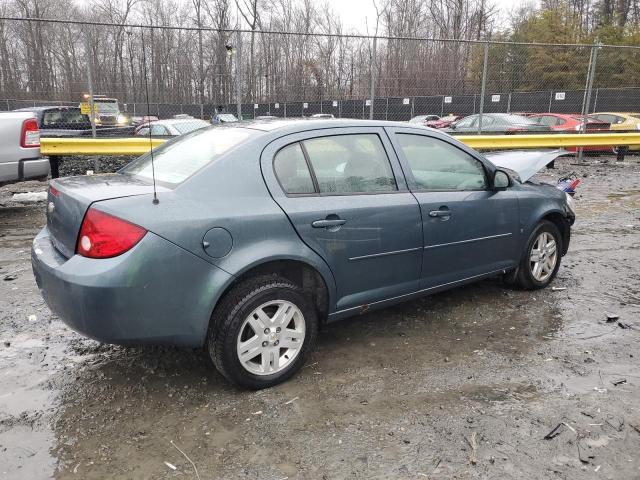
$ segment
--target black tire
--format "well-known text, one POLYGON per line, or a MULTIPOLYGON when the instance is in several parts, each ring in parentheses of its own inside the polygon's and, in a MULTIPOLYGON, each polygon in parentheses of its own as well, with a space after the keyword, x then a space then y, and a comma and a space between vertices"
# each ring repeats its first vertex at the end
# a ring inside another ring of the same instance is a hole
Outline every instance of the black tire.
POLYGON ((560 266, 561 262, 563 247, 561 233, 555 224, 546 220, 542 220, 536 227, 531 234, 528 240, 515 276, 515 285, 523 289, 530 290, 542 289, 549 285, 555 277, 560 266), (532 271, 530 259, 531 251, 538 236, 544 232, 553 236, 556 244, 556 263, 554 268, 550 275, 542 281, 535 278, 532 271))
POLYGON ((229 381, 240 388, 256 390, 271 387, 284 382, 296 373, 303 365, 316 340, 318 329, 318 319, 313 303, 303 292, 301 288, 285 278, 274 275, 264 275, 249 279, 232 288, 221 300, 213 313, 207 339, 208 352, 217 370, 229 381), (305 336, 299 353, 282 371, 269 375, 257 375, 246 369, 239 360, 237 352, 237 339, 246 318, 259 306, 271 300, 282 300, 293 303, 301 312, 304 318, 305 336))

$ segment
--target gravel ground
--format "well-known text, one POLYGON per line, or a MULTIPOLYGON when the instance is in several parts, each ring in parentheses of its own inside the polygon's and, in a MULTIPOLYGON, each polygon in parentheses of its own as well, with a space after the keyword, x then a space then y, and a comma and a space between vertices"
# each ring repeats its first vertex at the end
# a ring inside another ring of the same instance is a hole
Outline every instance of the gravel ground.
MULTIPOLYGON (((489 280, 334 324, 321 334, 316 349, 301 373, 285 384, 262 392, 241 392, 230 387, 211 367, 201 351, 169 348, 126 348, 99 344, 72 332, 46 308, 34 282, 29 261, 30 242, 44 222, 44 204, 13 202, 13 193, 43 191, 47 185, 35 182, 0 188, 0 479, 84 478, 321 479, 406 479, 495 478, 640 479, 640 235, 640 162, 633 156, 625 162, 602 163, 602 158, 589 158, 589 166, 575 166, 566 158, 541 176, 549 181, 574 170, 584 178, 577 195, 578 215, 571 246, 553 286, 561 288, 532 292, 509 290, 499 280, 489 280), (607 314, 615 314, 620 319, 607 323, 607 314), (552 439, 544 438, 559 425, 552 439)), ((63 174, 85 170, 88 162, 68 159, 63 166, 63 174)))

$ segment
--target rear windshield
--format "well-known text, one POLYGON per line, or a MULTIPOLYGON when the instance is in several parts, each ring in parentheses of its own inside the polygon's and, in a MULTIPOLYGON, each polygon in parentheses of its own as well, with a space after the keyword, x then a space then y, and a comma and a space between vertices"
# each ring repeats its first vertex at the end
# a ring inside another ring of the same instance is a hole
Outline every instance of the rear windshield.
POLYGON ((58 109, 45 111, 43 115, 42 127, 47 128, 58 128, 62 129, 67 128, 71 129, 76 128, 86 128, 90 123, 89 116, 82 114, 79 108, 71 108, 69 109, 58 109))
POLYGON ((190 121, 184 122, 178 122, 173 124, 173 127, 177 130, 182 134, 188 133, 201 128, 206 127, 210 125, 207 121, 199 120, 195 119, 190 121))
MULTIPOLYGON (((256 131, 240 128, 234 128, 214 127, 209 129, 199 130, 176 138, 155 149, 153 158, 154 162, 156 182, 170 186, 174 186, 184 181, 198 171, 250 137, 256 131)), ((131 175, 152 181, 151 155, 147 153, 122 169, 120 173, 131 175)))

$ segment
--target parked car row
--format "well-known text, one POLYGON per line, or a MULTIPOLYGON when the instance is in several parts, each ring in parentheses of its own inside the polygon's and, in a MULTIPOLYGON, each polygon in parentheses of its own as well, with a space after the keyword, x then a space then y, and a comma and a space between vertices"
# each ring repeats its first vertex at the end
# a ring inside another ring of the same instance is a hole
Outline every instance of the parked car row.
MULTIPOLYGON (((609 131, 631 131, 640 130, 640 113, 606 112, 600 112, 583 116, 579 114, 547 113, 532 113, 525 112, 516 114, 496 113, 483 113, 482 122, 480 129, 480 114, 476 114, 462 117, 451 114, 445 117, 439 117, 435 115, 421 115, 412 118, 409 123, 420 124, 433 128, 440 129, 450 133, 476 133, 481 129, 482 133, 495 134, 505 134, 559 132, 568 133, 582 132, 595 133, 603 133, 609 131)), ((589 146, 582 149, 588 152, 611 152, 611 146, 589 146)), ((577 147, 567 147, 567 151, 576 151, 577 147)), ((631 150, 640 150, 640 147, 631 147, 631 150)))

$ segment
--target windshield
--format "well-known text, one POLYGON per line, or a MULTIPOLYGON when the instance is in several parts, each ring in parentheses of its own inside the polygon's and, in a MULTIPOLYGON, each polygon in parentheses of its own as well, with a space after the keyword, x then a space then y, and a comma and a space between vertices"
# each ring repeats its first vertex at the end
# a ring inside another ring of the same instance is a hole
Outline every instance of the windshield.
MULTIPOLYGON (((196 131, 168 142, 154 150, 153 156, 156 182, 172 185, 176 185, 184 181, 205 166, 219 158, 223 154, 241 143, 254 134, 252 130, 240 128, 224 128, 220 127, 196 131)), ((147 153, 122 169, 120 173, 152 180, 151 154, 147 153)))
POLYGON ((115 114, 119 113, 119 108, 117 102, 111 102, 95 101, 94 99, 94 104, 96 107, 98 113, 115 114))
POLYGON ((195 119, 187 122, 182 122, 174 123, 173 126, 181 134, 185 134, 199 129, 210 125, 207 121, 200 120, 195 119))

